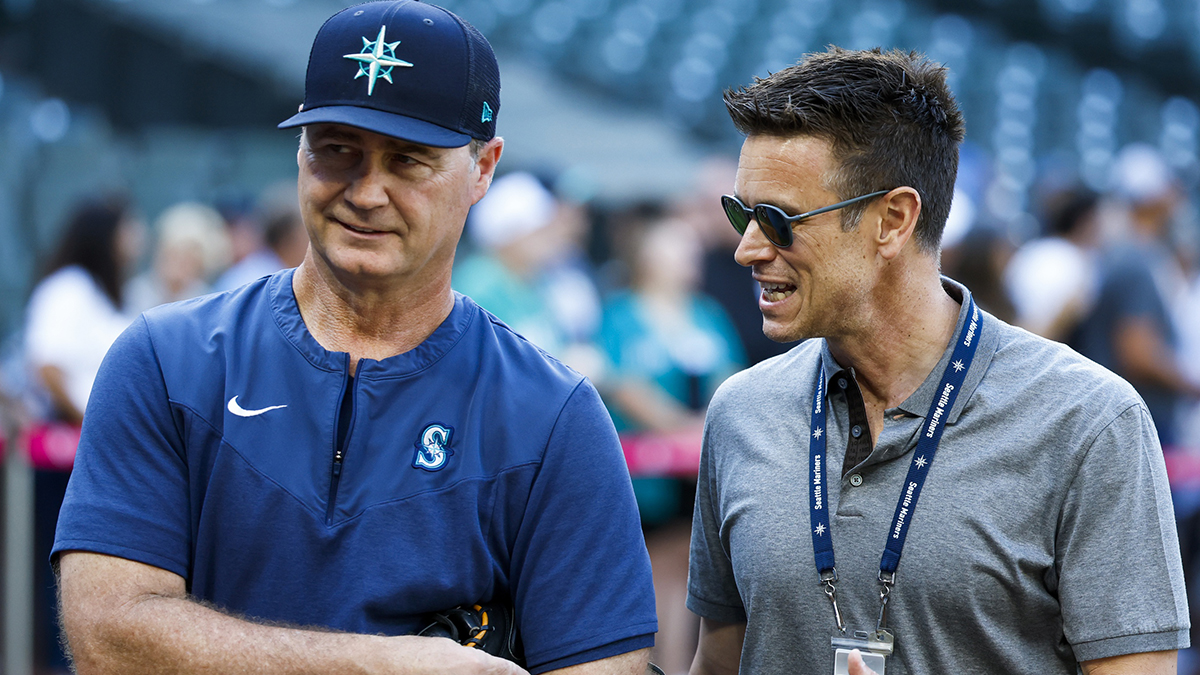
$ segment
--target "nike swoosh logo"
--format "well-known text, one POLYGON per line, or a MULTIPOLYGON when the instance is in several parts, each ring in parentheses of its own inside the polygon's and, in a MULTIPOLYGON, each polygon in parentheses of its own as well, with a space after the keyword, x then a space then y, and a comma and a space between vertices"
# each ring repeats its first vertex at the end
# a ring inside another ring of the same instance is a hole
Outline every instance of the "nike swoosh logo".
POLYGON ((234 396, 229 401, 227 407, 229 411, 235 415, 242 417, 251 417, 260 415, 269 411, 288 407, 283 405, 272 406, 256 410, 247 410, 242 408, 237 402, 238 396, 234 396))

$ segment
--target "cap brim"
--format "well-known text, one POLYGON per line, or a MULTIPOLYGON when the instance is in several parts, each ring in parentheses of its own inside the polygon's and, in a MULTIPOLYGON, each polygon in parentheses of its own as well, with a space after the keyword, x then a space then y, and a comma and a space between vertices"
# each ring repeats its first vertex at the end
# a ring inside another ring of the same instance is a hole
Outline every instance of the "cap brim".
POLYGON ((471 136, 453 131, 425 121, 392 113, 356 106, 323 106, 299 112, 278 125, 280 129, 321 123, 342 124, 422 145, 447 148, 464 146, 472 140, 471 136))

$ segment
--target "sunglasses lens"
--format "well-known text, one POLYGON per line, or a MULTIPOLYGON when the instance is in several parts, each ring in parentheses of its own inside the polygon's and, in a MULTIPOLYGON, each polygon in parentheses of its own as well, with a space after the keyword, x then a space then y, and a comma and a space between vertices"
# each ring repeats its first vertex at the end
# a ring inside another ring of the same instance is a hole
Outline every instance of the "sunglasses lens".
POLYGON ((729 196, 722 196, 722 204, 728 219, 739 234, 744 234, 749 222, 747 211, 738 200, 729 196))
POLYGON ((775 207, 769 205, 761 204, 754 208, 754 215, 764 236, 774 245, 785 248, 791 245, 792 239, 791 225, 787 222, 785 214, 775 207))

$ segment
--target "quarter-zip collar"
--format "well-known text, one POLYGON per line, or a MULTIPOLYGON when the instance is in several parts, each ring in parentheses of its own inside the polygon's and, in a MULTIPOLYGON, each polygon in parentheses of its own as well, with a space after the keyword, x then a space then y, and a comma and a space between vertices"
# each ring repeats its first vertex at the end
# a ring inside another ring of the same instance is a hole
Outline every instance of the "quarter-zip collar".
MULTIPOLYGON (((454 305, 449 315, 430 336, 412 350, 380 360, 361 358, 355 370, 355 376, 371 379, 409 376, 429 367, 443 357, 461 338, 472 320, 479 312, 477 306, 463 295, 455 292, 454 305)), ((267 282, 272 313, 277 324, 287 340, 314 366, 328 371, 341 372, 347 368, 346 352, 332 352, 321 346, 309 331, 302 318, 292 286, 294 268, 274 274, 267 282)))

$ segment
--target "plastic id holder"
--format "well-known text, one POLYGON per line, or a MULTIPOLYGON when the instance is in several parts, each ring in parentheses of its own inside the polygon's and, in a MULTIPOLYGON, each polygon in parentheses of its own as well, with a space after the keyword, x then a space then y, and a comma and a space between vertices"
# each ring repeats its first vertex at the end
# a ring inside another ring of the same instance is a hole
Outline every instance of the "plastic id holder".
POLYGON ((886 657, 892 655, 894 639, 889 631, 881 629, 876 631, 853 631, 844 635, 840 634, 831 637, 831 644, 835 651, 834 675, 849 675, 848 661, 850 652, 855 649, 859 650, 865 665, 879 675, 885 675, 886 657))

